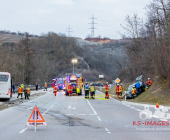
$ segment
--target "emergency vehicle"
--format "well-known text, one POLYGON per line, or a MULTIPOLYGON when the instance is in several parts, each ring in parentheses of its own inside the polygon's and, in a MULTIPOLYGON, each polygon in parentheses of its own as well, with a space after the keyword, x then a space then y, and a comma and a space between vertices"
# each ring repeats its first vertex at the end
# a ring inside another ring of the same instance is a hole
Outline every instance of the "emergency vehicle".
POLYGON ((68 87, 70 83, 73 87, 73 93, 75 93, 79 95, 82 95, 82 87, 83 85, 82 74, 73 74, 75 75, 71 74, 66 74, 65 80, 66 94, 66 95, 70 95, 69 94, 68 90, 69 91, 68 87))
POLYGON ((54 86, 57 85, 58 89, 59 90, 64 90, 65 92, 65 78, 54 78, 56 79, 52 79, 51 84, 52 84, 52 88, 56 87, 54 86))

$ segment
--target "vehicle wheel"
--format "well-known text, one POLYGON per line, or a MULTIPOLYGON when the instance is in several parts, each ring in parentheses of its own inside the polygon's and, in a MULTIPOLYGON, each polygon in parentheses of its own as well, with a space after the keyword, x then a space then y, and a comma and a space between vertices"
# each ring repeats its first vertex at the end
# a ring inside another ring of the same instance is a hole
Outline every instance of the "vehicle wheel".
POLYGON ((81 92, 77 95, 82 95, 82 90, 79 91, 81 92))
POLYGON ((69 94, 67 90, 65 92, 67 97, 69 94))

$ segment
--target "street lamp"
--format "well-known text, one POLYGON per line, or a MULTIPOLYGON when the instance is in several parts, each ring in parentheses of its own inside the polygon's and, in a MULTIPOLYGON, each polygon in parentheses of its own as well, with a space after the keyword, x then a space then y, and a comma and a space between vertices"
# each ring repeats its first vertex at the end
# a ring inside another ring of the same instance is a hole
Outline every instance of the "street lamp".
POLYGON ((74 64, 77 63, 77 59, 72 59, 73 67, 73 75, 74 73, 74 64))

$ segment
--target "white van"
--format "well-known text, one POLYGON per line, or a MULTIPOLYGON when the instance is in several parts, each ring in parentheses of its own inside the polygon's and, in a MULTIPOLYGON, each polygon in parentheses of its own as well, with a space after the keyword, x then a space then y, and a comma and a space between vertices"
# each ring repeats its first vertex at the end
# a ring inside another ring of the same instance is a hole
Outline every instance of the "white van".
POLYGON ((12 98, 12 94, 11 89, 12 91, 11 87, 11 84, 12 80, 11 82, 11 77, 10 73, 6 72, 0 72, 0 98, 9 98, 9 100, 11 96, 12 98))

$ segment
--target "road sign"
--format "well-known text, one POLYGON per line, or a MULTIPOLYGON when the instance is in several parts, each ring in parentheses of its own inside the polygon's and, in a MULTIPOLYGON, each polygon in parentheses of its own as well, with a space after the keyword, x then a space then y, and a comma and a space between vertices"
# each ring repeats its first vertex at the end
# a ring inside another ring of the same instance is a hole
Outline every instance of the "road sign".
POLYGON ((35 126, 35 132, 36 130, 36 126, 46 126, 47 125, 39 110, 36 105, 33 110, 29 119, 28 120, 27 124, 25 125, 30 126, 35 126))
POLYGON ((121 82, 120 81, 120 79, 118 78, 114 81, 117 83, 121 82))
POLYGON ((104 78, 104 75, 99 75, 99 78, 104 78))

